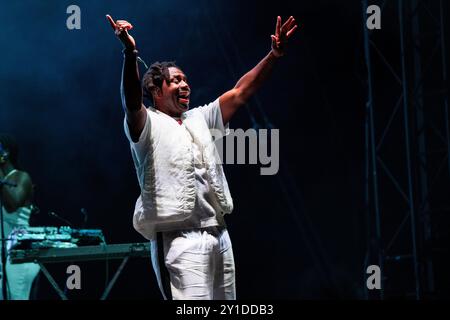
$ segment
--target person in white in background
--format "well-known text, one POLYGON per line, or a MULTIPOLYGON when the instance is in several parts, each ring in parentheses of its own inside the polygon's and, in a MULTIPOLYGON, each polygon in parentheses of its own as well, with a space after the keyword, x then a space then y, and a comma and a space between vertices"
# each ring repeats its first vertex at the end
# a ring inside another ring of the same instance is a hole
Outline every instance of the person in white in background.
MULTIPOLYGON (((4 221, 3 225, 6 239, 15 227, 29 226, 29 222, 30 216, 33 210, 33 187, 31 179, 28 173, 18 169, 18 148, 14 139, 10 135, 0 134, 0 179, 5 180, 16 185, 16 187, 12 187, 5 185, 2 187, 0 195, 3 208, 3 213, 4 221)), ((28 300, 33 282, 37 275, 40 269, 39 265, 34 263, 11 264, 8 258, 6 265, 8 300, 28 300)), ((2 281, 0 279, 0 299, 3 299, 2 281)), ((0 259, 0 274, 2 274, 1 261, 0 259)))

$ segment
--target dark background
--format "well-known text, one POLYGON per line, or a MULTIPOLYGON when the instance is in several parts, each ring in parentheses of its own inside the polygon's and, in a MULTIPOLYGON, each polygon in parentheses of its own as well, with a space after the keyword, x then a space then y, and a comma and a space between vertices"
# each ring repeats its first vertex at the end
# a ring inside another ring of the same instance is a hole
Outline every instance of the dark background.
MULTIPOLYGON (((29 172, 36 186, 36 204, 41 210, 34 223, 41 225, 62 225, 46 213, 52 210, 81 228, 83 217, 79 210, 84 207, 90 215, 86 227, 102 229, 109 244, 146 241, 132 228, 132 213, 139 190, 128 144, 123 132, 123 118, 119 90, 122 60, 121 47, 105 17, 108 13, 115 19, 127 19, 135 26, 131 33, 137 41, 140 56, 148 63, 159 60, 176 60, 187 75, 192 89, 191 107, 208 103, 233 86, 239 78, 269 52, 277 14, 286 19, 292 14, 301 25, 290 42, 288 53, 277 65, 270 79, 250 102, 247 110, 241 109, 231 122, 230 128, 268 127, 260 108, 274 127, 280 130, 280 173, 274 176, 260 176, 258 165, 226 165, 225 169, 236 209, 227 219, 236 261, 238 298, 299 299, 362 298, 365 284, 364 256, 366 245, 366 230, 364 210, 364 126, 365 88, 361 81, 363 58, 361 4, 359 0, 274 1, 270 3, 259 1, 22 1, 2 3, 0 44, 2 54, 0 72, 0 131, 15 135, 20 147, 20 161, 24 170, 29 172), (68 30, 66 8, 75 3, 81 8, 81 30, 68 30)), ((129 263, 109 296, 115 299, 161 299, 149 261, 141 259, 129 263)), ((68 293, 73 299, 96 299, 104 288, 106 266, 104 262, 80 263, 82 271, 82 290, 68 293)), ((40 299, 57 299, 56 295, 42 275, 36 297, 40 299)), ((61 286, 66 281, 65 265, 49 267, 61 286)), ((109 268, 109 277, 118 263, 111 262, 109 268)))

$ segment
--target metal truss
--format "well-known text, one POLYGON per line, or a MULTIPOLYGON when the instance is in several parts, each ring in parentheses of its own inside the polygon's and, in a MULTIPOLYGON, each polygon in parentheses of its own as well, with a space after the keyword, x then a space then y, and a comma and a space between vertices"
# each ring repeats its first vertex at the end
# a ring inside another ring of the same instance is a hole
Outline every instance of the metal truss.
POLYGON ((448 231, 440 232, 443 217, 447 219, 450 211, 450 138, 448 104, 448 82, 445 40, 444 0, 415 0, 377 1, 382 10, 382 17, 391 17, 389 28, 389 39, 398 45, 383 46, 386 34, 384 29, 371 31, 366 28, 368 0, 362 0, 364 31, 364 49, 367 75, 366 136, 366 201, 369 238, 365 266, 376 264, 380 266, 382 274, 382 288, 378 292, 366 291, 368 298, 408 297, 418 299, 436 296, 439 290, 436 286, 435 262, 439 253, 445 253, 444 238, 448 231))

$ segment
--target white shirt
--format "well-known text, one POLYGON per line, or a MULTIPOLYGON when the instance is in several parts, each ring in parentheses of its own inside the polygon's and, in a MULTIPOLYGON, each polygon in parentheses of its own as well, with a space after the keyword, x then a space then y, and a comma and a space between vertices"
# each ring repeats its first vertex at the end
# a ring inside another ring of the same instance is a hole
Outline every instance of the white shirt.
MULTIPOLYGON (((220 206, 214 193, 208 181, 207 172, 202 156, 201 147, 196 142, 190 134, 191 140, 192 152, 195 160, 194 164, 196 192, 196 198, 193 213, 188 219, 178 222, 172 222, 165 224, 159 224, 156 231, 169 231, 191 229, 218 226, 225 226, 225 222, 221 213, 220 206)), ((147 118, 142 134, 137 142, 132 141, 126 121, 124 126, 126 135, 129 139, 131 148, 134 156, 136 166, 136 161, 140 164, 144 163, 148 150, 148 146, 151 142, 151 135, 147 133, 150 132, 150 125, 157 126, 157 123, 150 124, 149 118, 147 118)), ((204 106, 195 109, 196 112, 200 111, 204 118, 209 128, 218 130, 224 135, 226 135, 228 126, 224 126, 218 98, 215 101, 204 106)), ((182 123, 181 127, 189 133, 182 123)), ((186 112, 192 112, 192 110, 186 112)))

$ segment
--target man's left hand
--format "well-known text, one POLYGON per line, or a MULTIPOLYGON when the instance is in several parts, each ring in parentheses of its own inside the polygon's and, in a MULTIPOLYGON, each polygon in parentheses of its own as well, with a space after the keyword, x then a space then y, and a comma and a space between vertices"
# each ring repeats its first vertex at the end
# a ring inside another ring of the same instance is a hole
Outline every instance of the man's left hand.
POLYGON ((272 53, 277 57, 282 57, 285 53, 286 45, 289 39, 295 31, 297 27, 295 19, 291 16, 282 26, 281 23, 281 18, 282 17, 278 16, 276 26, 275 35, 271 35, 272 41, 272 53))

